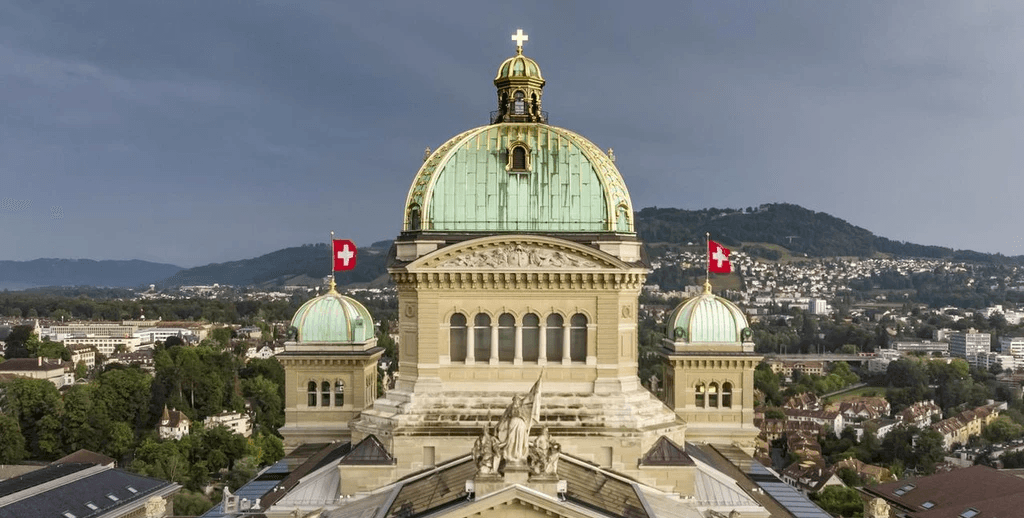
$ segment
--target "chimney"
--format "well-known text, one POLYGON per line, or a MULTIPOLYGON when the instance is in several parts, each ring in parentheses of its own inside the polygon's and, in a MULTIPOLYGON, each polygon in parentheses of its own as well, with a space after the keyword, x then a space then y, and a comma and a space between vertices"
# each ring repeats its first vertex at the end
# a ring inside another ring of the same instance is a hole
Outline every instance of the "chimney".
POLYGON ((37 362, 38 366, 42 367, 42 357, 40 356, 41 357, 37 357, 37 362))

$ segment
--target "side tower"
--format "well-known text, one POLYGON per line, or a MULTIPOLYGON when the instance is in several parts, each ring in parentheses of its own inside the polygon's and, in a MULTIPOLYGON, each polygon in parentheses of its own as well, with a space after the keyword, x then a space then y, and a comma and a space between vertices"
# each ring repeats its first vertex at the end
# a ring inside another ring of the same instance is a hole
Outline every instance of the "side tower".
POLYGON ((745 316, 735 304, 712 293, 710 282, 705 284, 703 294, 683 302, 672 312, 667 320, 666 337, 661 352, 667 361, 666 392, 667 404, 688 423, 687 434, 688 440, 731 444, 752 449, 759 430, 753 425, 754 409, 754 369, 763 357, 755 353, 750 330, 745 316))
POLYGON ((413 180, 404 209, 403 231, 397 240, 388 270, 399 291, 400 370, 395 387, 351 424, 354 442, 373 434, 396 459, 398 477, 466 453, 487 423, 494 427, 513 394, 525 392, 540 378, 544 397, 538 421, 563 444, 566 452, 604 466, 636 474, 639 460, 663 434, 682 445, 685 423, 640 385, 637 375, 637 302, 647 271, 633 226, 633 211, 628 192, 612 158, 578 133, 547 124, 539 103, 545 82, 537 64, 519 49, 500 65, 495 82, 499 105, 490 124, 457 134, 428 155, 413 180))
POLYGON ((287 450, 304 443, 331 442, 350 438, 348 423, 376 399, 377 379, 377 362, 383 351, 376 343, 374 322, 368 310, 356 300, 338 293, 332 285, 328 293, 308 301, 299 308, 290 323, 296 336, 285 344, 285 351, 277 356, 285 371, 285 425, 280 429, 287 450))

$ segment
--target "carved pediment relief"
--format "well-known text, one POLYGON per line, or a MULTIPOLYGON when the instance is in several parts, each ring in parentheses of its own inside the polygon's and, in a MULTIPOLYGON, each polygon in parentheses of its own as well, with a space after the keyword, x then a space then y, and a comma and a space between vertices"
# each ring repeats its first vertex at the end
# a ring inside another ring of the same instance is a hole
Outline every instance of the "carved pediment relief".
POLYGON ((596 262, 573 252, 524 244, 507 244, 507 245, 467 251, 447 258, 434 267, 441 269, 461 269, 466 268, 527 269, 574 268, 595 268, 599 266, 596 262))

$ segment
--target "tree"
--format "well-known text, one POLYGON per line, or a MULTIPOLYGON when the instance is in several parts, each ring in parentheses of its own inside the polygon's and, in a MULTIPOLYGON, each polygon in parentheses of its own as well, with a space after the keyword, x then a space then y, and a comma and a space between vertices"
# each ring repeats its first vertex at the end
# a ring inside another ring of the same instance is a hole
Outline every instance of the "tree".
POLYGON ((54 455, 59 452, 60 439, 62 424, 56 416, 62 415, 63 406, 59 392, 53 384, 46 380, 16 378, 4 384, 0 389, 6 390, 9 415, 17 420, 30 455, 34 458, 55 458, 54 455))
POLYGON ((255 420, 258 428, 275 433, 284 423, 283 403, 280 394, 280 388, 275 382, 258 375, 255 379, 244 379, 242 385, 244 395, 255 400, 255 420))
POLYGON ((173 496, 173 509, 177 515, 186 516, 198 516, 204 514, 215 504, 201 492, 195 492, 184 489, 173 496))
POLYGON ((16 464, 25 457, 25 441, 19 426, 18 420, 11 416, 0 414, 0 465, 7 464, 16 464))
POLYGON ((834 516, 841 516, 851 518, 859 518, 863 516, 863 503, 857 490, 849 487, 837 486, 830 486, 817 493, 811 494, 811 499, 828 512, 834 516))
POLYGON ((999 416, 983 428, 982 435, 985 439, 993 443, 1000 443, 1019 438, 1024 434, 1024 427, 1014 422, 1009 418, 1005 416, 999 416))

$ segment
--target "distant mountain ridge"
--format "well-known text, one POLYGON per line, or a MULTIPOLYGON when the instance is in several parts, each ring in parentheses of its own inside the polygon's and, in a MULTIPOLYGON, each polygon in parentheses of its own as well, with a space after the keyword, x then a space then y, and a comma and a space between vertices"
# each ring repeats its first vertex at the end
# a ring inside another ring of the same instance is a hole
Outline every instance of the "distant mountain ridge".
POLYGON ((158 282, 182 270, 180 266, 137 260, 102 260, 41 258, 29 261, 0 261, 0 289, 18 290, 44 286, 76 286, 83 285, 103 287, 136 287, 158 282))
MULTIPOLYGON (((842 256, 871 257, 881 253, 899 257, 928 258, 991 264, 1024 264, 1024 256, 1012 257, 890 240, 823 212, 816 212, 793 204, 777 203, 742 209, 714 208, 692 210, 650 207, 637 212, 636 227, 638 235, 647 245, 701 243, 708 231, 715 240, 732 247, 757 243, 746 250, 754 254, 773 252, 758 245, 765 243, 776 245, 794 254, 805 254, 810 257, 833 257, 842 256)), ((88 286, 133 287, 155 284, 164 287, 219 284, 223 285, 271 287, 292 284, 318 284, 329 272, 330 251, 327 244, 320 243, 282 249, 255 258, 212 264, 186 269, 173 265, 139 261, 105 261, 54 259, 39 259, 32 261, 0 261, 0 289, 25 289, 43 286, 88 286)), ((392 241, 381 241, 359 248, 358 267, 351 272, 337 272, 336 277, 339 286, 387 283, 385 260, 392 241)))
POLYGON ((667 208, 645 208, 637 213, 636 228, 639 236, 646 244, 665 243, 681 244, 702 242, 709 231, 713 239, 727 246, 739 246, 743 243, 769 243, 783 247, 795 254, 806 254, 811 257, 831 257, 846 256, 871 257, 878 253, 884 253, 899 257, 929 258, 982 263, 1007 263, 1024 264, 1024 256, 1007 257, 1000 254, 990 254, 944 247, 913 244, 877 236, 867 230, 825 213, 813 211, 794 204, 778 203, 740 209, 710 209, 690 210, 667 208))
MULTIPOLYGON (((216 284, 238 286, 278 286, 292 284, 320 284, 320 280, 330 274, 331 262, 331 251, 327 244, 319 243, 281 249, 255 258, 207 265, 182 270, 158 283, 162 287, 174 287, 186 285, 209 285, 216 284)), ((338 285, 370 284, 385 274, 385 260, 392 241, 380 241, 368 246, 358 247, 357 266, 354 270, 336 273, 335 277, 338 285)))

